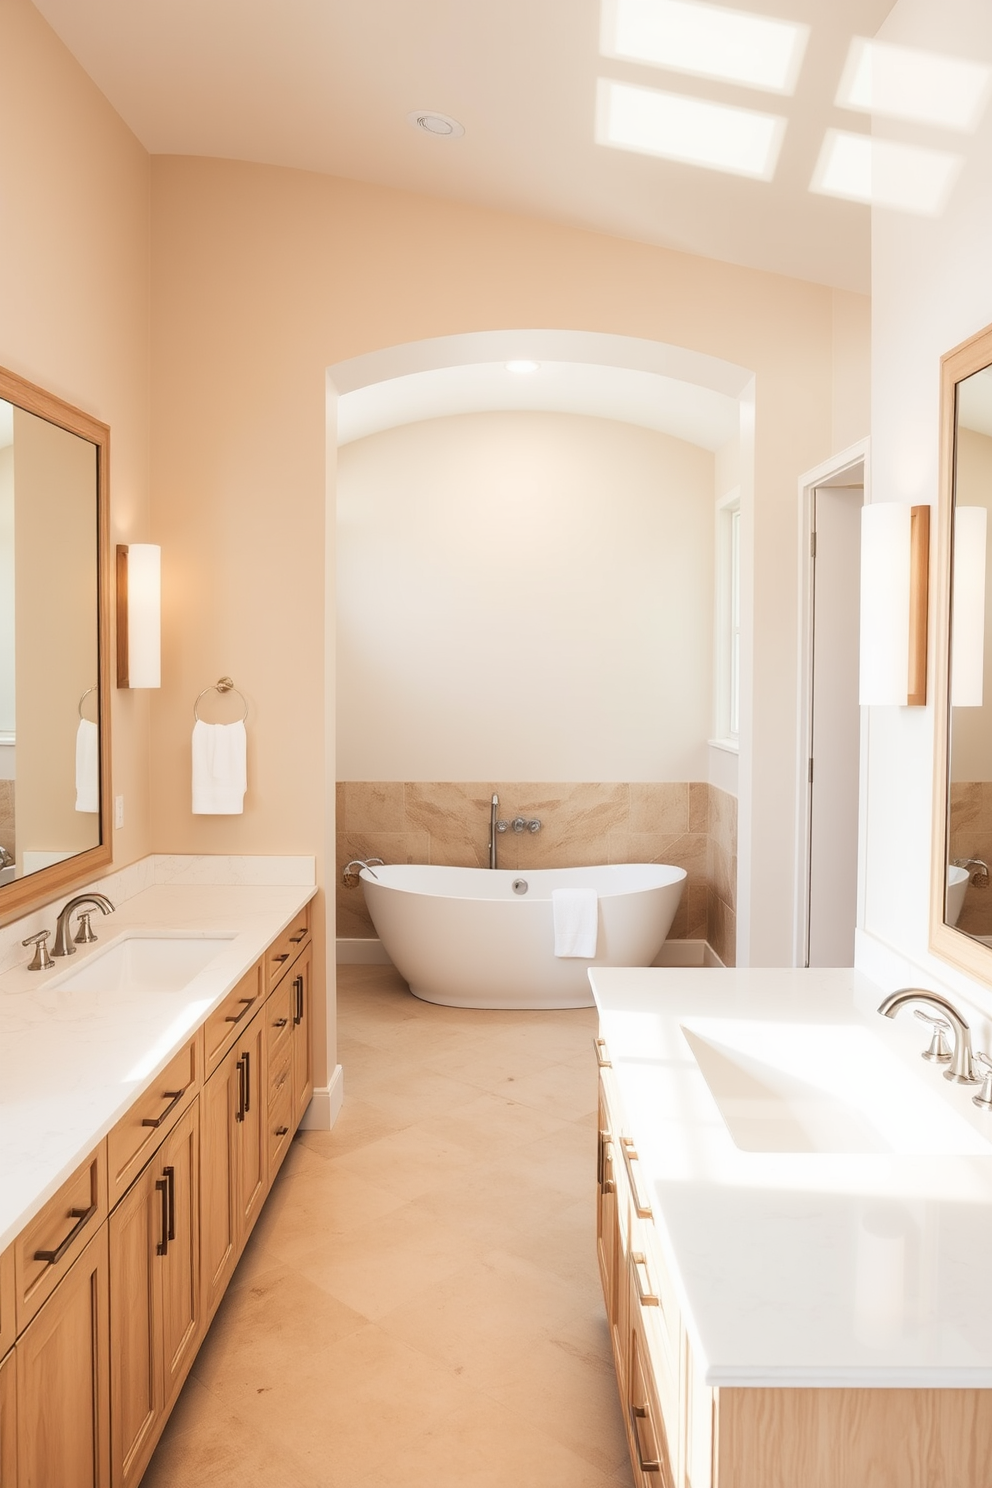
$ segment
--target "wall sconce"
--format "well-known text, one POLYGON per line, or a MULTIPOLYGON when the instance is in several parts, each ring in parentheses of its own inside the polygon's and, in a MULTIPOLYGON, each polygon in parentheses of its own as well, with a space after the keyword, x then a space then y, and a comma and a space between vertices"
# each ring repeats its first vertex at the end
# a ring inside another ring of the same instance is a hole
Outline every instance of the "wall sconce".
POLYGON ((117 687, 122 688, 160 688, 160 656, 161 608, 160 599, 161 547, 150 544, 117 545, 117 687))
POLYGON ((862 509, 860 645, 860 704, 868 705, 923 706, 926 700, 930 506, 912 506, 902 503, 872 503, 862 509))
POLYGON ((951 607, 951 707, 981 707, 983 703, 986 588, 987 508, 955 505, 953 517, 953 549, 951 607))

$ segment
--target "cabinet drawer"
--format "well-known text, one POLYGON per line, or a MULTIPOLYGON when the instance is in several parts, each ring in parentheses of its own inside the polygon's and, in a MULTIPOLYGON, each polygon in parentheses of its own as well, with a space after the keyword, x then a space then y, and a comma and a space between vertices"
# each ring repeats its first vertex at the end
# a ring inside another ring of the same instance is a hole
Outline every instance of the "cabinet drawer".
POLYGON ((203 1077, 209 1076, 219 1064, 230 1043, 237 1037, 239 1030, 244 1028, 258 1009, 262 995, 262 963, 260 962, 242 979, 208 1018, 204 1027, 205 1046, 204 1051, 205 1072, 203 1077))
POLYGON ((266 989, 271 990, 291 964, 309 938, 309 905, 307 905, 269 948, 264 959, 266 983, 266 989))
POLYGON ((273 1069, 289 1051, 292 1042, 295 999, 292 977, 287 977, 277 988, 266 1003, 263 1019, 265 1027, 265 1055, 267 1068, 273 1069))
POLYGON ((198 1033, 185 1045, 153 1083, 138 1099, 108 1136, 108 1175, 110 1208, 114 1207, 160 1143, 176 1124, 193 1100, 200 1085, 202 1060, 202 1035, 198 1033))
POLYGON ((4 1356, 14 1342, 17 1330, 15 1306, 15 1245, 11 1244, 0 1256, 0 1359, 4 1356))
POLYGON ((61 1187, 16 1239, 14 1246, 17 1330, 21 1331, 44 1303, 106 1218, 108 1212, 106 1146, 102 1143, 61 1187))
POLYGON ((289 1147, 293 1134, 292 1110, 293 1106, 293 1074, 292 1048, 287 1046, 282 1067, 270 1073, 267 1117, 269 1182, 271 1182, 289 1147))

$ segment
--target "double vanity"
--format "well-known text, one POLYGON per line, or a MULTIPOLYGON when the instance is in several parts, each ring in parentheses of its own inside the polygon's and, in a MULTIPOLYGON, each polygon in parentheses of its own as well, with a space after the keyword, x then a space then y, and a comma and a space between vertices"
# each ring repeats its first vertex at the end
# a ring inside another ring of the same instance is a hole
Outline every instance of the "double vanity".
POLYGON ((601 1018, 597 1248, 636 1483, 671 1488, 987 1488, 992 1479, 992 1114, 973 1103, 983 1086, 953 1084, 941 1077, 949 1066, 920 1060, 932 1033, 906 1012, 892 1022, 877 1015, 884 991, 854 970, 693 970, 595 970, 590 974, 601 1018))
POLYGON ((0 976, 0 1488, 128 1488, 139 1481, 312 1094, 312 1013, 310 907, 314 886, 154 883, 93 926, 101 938, 45 971, 29 972, 25 964, 0 976))

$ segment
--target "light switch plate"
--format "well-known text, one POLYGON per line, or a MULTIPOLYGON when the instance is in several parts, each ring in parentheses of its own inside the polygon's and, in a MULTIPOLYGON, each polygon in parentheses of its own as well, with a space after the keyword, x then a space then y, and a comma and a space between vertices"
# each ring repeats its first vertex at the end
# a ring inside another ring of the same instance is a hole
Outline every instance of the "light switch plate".
POLYGON ((119 795, 114 798, 114 819, 115 829, 122 829, 124 825, 124 795, 119 795))

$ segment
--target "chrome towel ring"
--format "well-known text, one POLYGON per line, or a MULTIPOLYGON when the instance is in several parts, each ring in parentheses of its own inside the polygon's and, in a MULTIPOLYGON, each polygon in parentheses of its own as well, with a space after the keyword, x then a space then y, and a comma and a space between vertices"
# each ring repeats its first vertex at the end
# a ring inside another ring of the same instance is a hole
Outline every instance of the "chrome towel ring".
POLYGON ((219 679, 216 683, 202 690, 197 696, 194 702, 193 711, 195 721, 201 721, 197 710, 200 700, 209 692, 216 691, 222 694, 234 691, 241 700, 244 706, 244 711, 240 721, 244 722, 248 715, 248 703, 243 694, 235 686, 231 678, 226 676, 219 679))
POLYGON ((79 718, 82 720, 84 718, 83 711, 83 704, 88 696, 98 690, 95 686, 84 691, 79 700, 78 709, 79 718))

